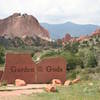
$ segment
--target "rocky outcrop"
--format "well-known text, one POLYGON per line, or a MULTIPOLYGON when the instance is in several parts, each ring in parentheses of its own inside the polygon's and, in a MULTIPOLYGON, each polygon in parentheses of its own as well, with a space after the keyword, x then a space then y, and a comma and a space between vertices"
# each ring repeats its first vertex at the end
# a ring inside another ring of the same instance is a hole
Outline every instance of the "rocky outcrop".
POLYGON ((42 39, 50 41, 50 39, 49 32, 39 24, 38 20, 33 16, 32 15, 22 14, 22 15, 19 13, 15 13, 7 18, 0 20, 0 36, 3 36, 7 38, 11 37, 9 38, 17 37, 24 38, 28 36, 31 37, 35 38, 38 37, 42 39))
POLYGON ((61 80, 57 79, 53 79, 52 81, 52 85, 56 85, 61 86, 62 84, 61 80))
POLYGON ((70 34, 68 32, 62 40, 64 43, 67 42, 69 42, 72 38, 70 34))
POLYGON ((83 36, 85 35, 78 37, 76 40, 79 42, 84 41, 88 41, 90 37, 91 36, 83 36))
POLYGON ((68 86, 72 84, 71 80, 66 80, 64 84, 64 86, 68 86))
POLYGON ((26 82, 25 81, 20 79, 16 79, 15 82, 15 86, 25 86, 26 84, 26 82))
POLYGON ((80 78, 76 78, 78 79, 74 79, 72 82, 72 84, 77 83, 80 81, 80 78))
POLYGON ((93 32, 92 35, 92 36, 99 35, 100 35, 100 28, 97 28, 99 29, 95 29, 97 30, 93 32))
POLYGON ((50 85, 49 85, 44 89, 48 92, 57 92, 56 86, 50 85))

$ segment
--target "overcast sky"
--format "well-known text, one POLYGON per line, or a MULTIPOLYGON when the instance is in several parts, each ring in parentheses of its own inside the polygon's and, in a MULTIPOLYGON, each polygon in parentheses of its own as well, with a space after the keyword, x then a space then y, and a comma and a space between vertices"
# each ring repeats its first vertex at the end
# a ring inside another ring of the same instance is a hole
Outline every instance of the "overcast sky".
POLYGON ((39 21, 39 22, 56 23, 63 23, 69 21, 77 23, 86 24, 96 24, 100 25, 100 0, 0 0, 0 19, 4 18, 12 14, 13 13, 17 12, 26 13, 30 14, 36 17, 39 21))

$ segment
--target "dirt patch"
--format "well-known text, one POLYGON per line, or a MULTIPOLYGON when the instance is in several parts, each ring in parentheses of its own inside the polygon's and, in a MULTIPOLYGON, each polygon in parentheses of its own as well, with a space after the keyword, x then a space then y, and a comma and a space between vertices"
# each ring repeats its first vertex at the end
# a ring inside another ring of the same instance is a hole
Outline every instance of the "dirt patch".
POLYGON ((6 91, 0 92, 0 97, 13 96, 28 95, 29 95, 33 93, 41 93, 45 91, 42 89, 30 89, 28 90, 18 90, 10 91, 6 91))
POLYGON ((0 91, 0 100, 2 100, 1 97, 5 97, 14 96, 27 95, 29 95, 33 93, 40 93, 45 92, 44 89, 47 85, 48 84, 30 84, 26 86, 22 86, 18 87, 20 86, 17 87, 13 85, 8 85, 5 90, 0 91))

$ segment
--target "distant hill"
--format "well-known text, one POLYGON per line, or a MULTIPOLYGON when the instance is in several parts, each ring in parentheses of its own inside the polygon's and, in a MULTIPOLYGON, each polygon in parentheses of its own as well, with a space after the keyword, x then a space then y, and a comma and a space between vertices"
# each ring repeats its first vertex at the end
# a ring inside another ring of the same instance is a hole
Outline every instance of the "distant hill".
POLYGON ((81 35, 86 35, 91 33, 96 30, 96 28, 100 27, 100 26, 96 25, 88 24, 85 25, 77 24, 70 22, 65 22, 67 23, 59 24, 53 24, 41 23, 41 25, 47 29, 48 29, 48 30, 50 34, 52 39, 56 39, 64 37, 66 33, 70 33, 72 36, 77 37, 81 35))

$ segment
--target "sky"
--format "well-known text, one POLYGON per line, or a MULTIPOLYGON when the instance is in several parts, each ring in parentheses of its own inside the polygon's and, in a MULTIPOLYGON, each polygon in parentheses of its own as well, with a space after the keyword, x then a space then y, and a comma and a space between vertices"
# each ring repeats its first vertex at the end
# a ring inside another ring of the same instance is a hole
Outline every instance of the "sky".
POLYGON ((54 24, 64 23, 68 21, 81 24, 93 24, 100 25, 100 0, 0 0, 0 19, 2 19, 8 17, 10 15, 11 15, 16 12, 21 13, 26 13, 34 16, 39 20, 37 21, 47 23, 54 24))

